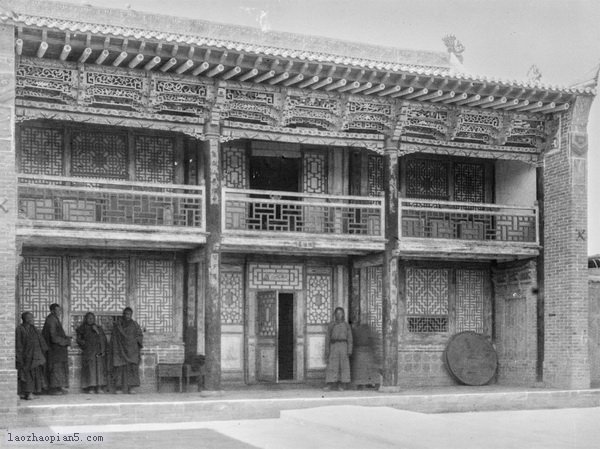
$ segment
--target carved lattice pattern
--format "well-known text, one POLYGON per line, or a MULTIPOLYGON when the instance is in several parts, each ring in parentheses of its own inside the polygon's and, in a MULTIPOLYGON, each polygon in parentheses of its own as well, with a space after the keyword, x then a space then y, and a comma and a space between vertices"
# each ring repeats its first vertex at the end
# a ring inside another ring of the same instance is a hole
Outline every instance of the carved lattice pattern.
POLYGON ((249 287, 252 289, 280 289, 303 290, 303 266, 292 264, 249 264, 249 287))
POLYGON ((446 162, 426 159, 413 159, 406 162, 406 188, 407 196, 413 198, 423 198, 445 200, 449 199, 448 182, 448 165, 446 162))
POLYGON ((174 143, 172 138, 153 136, 135 136, 135 162, 136 180, 143 182, 173 183, 174 143))
POLYGON ((243 324, 243 277, 242 272, 222 272, 220 274, 221 306, 221 323, 226 324, 243 324))
POLYGON ((307 324, 321 324, 328 323, 331 319, 332 291, 332 281, 331 272, 328 268, 328 273, 312 274, 308 274, 306 279, 307 285, 307 324))
POLYGON ((237 230, 291 232, 322 234, 352 234, 372 236, 380 236, 382 231, 381 212, 383 205, 383 200, 374 198, 358 197, 338 199, 334 196, 312 197, 308 201, 304 201, 301 194, 281 192, 288 199, 281 199, 281 195, 270 195, 271 199, 256 198, 260 196, 265 197, 264 191, 252 191, 253 197, 236 196, 237 193, 248 194, 250 191, 227 191, 225 201, 225 224, 226 230, 237 230))
POLYGON ((406 303, 408 319, 408 332, 448 332, 449 285, 449 269, 414 268, 406 268, 406 303))
POLYGON ((38 65, 38 61, 32 59, 22 58, 16 71, 16 93, 17 97, 26 98, 37 100, 41 99, 52 102, 67 103, 73 103, 76 97, 76 88, 74 88, 77 78, 77 71, 72 69, 54 65, 45 61, 44 65, 38 65))
POLYGON ((485 296, 485 272, 482 270, 472 270, 462 269, 456 271, 456 332, 468 331, 483 332, 483 325, 484 315, 483 304, 485 296))
POLYGON ((277 303, 276 298, 277 293, 274 291, 265 291, 263 292, 257 292, 257 312, 258 335, 262 337, 273 337, 277 335, 277 303))
POLYGON ((78 178, 52 177, 41 179, 45 184, 38 185, 39 177, 19 176, 19 212, 21 217, 36 220, 104 223, 155 226, 201 227, 203 225, 202 188, 189 186, 175 186, 171 189, 136 183, 125 183, 121 185, 116 181, 103 181, 92 179, 83 181, 78 178))
POLYGON ((226 146, 223 150, 223 163, 224 183, 225 187, 244 189, 248 187, 247 169, 247 157, 245 148, 226 146))
POLYGON ((84 103, 91 104, 102 107, 107 106, 115 108, 121 108, 137 110, 141 110, 144 106, 144 90, 148 79, 136 75, 132 75, 121 73, 112 73, 108 71, 95 71, 87 69, 83 74, 82 78, 80 100, 84 103))
POLYGON ((110 133, 73 131, 71 149, 71 173, 75 176, 85 176, 105 178, 128 179, 128 149, 126 136, 122 134, 110 133))
POLYGON ((450 202, 426 202, 402 201, 402 237, 409 237, 494 241, 519 242, 536 242, 536 213, 534 208, 516 207, 510 209, 492 205, 467 207, 463 205, 450 202))
POLYGON ((303 155, 303 193, 327 193, 327 182, 328 178, 327 173, 327 154, 322 152, 305 152, 303 155))
POLYGON ((33 313, 36 327, 41 330, 46 317, 49 313, 49 305, 53 303, 62 304, 61 293, 61 280, 62 276, 61 261, 61 257, 37 256, 25 256, 20 266, 19 275, 19 312, 29 311, 33 313))
POLYGON ((61 130, 50 128, 23 126, 21 129, 20 136, 20 172, 29 174, 62 175, 63 169, 63 134, 61 130))
POLYGON ((154 79, 153 88, 154 91, 150 98, 150 105, 158 112, 166 112, 181 115, 186 115, 195 116, 202 115, 206 106, 207 98, 207 85, 200 84, 173 79, 154 79))
POLYGON ((376 350, 379 358, 381 358, 383 349, 382 318, 382 298, 383 292, 382 285, 383 268, 379 266, 366 267, 366 291, 367 295, 366 302, 366 321, 373 333, 373 337, 376 341, 376 350))
POLYGON ((369 196, 380 196, 384 191, 384 158, 380 156, 376 155, 368 155, 368 192, 369 196))
POLYGON ((483 164, 469 163, 456 163, 454 166, 454 200, 460 202, 464 202, 485 203, 485 198, 484 168, 483 164))
POLYGON ((129 265, 127 259, 106 258, 71 258, 70 263, 70 274, 69 279, 70 285, 71 311, 75 313, 79 312, 84 314, 89 311, 119 314, 128 304, 127 299, 128 295, 127 290, 128 269, 129 265))
POLYGON ((140 326, 150 333, 159 334, 173 332, 174 328, 174 273, 175 269, 173 260, 151 259, 138 259, 136 265, 136 280, 137 316, 140 326))

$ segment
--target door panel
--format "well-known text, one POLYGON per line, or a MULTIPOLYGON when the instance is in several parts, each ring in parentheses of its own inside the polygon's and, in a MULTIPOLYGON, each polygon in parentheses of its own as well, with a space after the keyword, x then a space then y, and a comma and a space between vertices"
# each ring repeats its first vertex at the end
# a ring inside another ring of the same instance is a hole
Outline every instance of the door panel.
POLYGON ((277 379, 277 346, 278 310, 277 291, 262 291, 257 293, 257 338, 258 368, 257 379, 260 381, 275 382, 277 379))

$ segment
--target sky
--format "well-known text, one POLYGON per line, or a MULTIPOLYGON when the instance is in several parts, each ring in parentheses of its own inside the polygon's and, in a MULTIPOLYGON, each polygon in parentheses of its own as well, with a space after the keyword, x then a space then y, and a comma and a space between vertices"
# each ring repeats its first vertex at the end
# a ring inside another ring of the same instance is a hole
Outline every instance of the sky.
MULTIPOLYGON (((512 79, 525 79, 529 69, 533 63, 541 70, 542 82, 555 84, 568 85, 592 78, 600 63, 600 0, 233 0, 69 0, 73 3, 137 10, 212 21, 257 27, 265 30, 286 31, 417 50, 446 51, 441 37, 452 33, 465 45, 464 70, 472 73, 512 79)), ((595 176, 600 170, 600 99, 593 104, 588 127, 589 137, 589 153, 588 254, 600 254, 600 186, 595 176)))

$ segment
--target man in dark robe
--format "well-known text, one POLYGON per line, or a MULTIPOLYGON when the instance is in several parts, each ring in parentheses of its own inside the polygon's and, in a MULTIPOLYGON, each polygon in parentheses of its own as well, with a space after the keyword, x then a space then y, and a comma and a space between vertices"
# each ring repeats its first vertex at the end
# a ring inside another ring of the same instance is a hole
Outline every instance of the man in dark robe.
POLYGON ((22 319, 22 324, 18 325, 16 329, 16 367, 18 371, 18 393, 21 398, 26 400, 35 399, 34 393, 39 395, 46 387, 46 382, 44 370, 45 359, 44 354, 47 350, 47 345, 38 329, 34 325, 33 313, 25 312, 21 315, 22 319))
POLYGON ((81 387, 88 393, 104 393, 104 388, 107 384, 107 367, 106 362, 107 340, 102 327, 96 324, 95 316, 92 312, 88 312, 85 316, 84 321, 77 329, 77 343, 82 350, 81 387))
POLYGON ((55 395, 62 394, 66 394, 69 383, 68 356, 68 346, 70 346, 72 337, 66 335, 61 322, 61 318, 62 310, 58 303, 50 304, 50 309, 51 313, 47 316, 43 329, 42 334, 48 346, 47 361, 47 369, 49 393, 55 395))
POLYGON ((379 365, 375 349, 376 345, 376 338, 368 324, 364 323, 359 323, 353 327, 353 342, 354 346, 351 367, 351 375, 353 384, 359 389, 366 387, 376 387, 380 384, 379 365))
POLYGON ((350 326, 344 319, 344 309, 340 307, 336 307, 334 314, 334 321, 329 324, 326 337, 325 355, 327 360, 326 374, 327 390, 331 390, 336 386, 339 391, 344 390, 344 384, 349 384, 350 380, 350 368, 349 357, 352 353, 353 347, 353 338, 350 326))
POLYGON ((123 310, 122 318, 117 321, 113 327, 111 342, 111 347, 113 374, 113 380, 116 391, 121 390, 126 391, 131 394, 135 394, 134 388, 140 385, 139 371, 140 355, 140 350, 143 346, 143 335, 140 326, 132 318, 132 309, 128 307, 123 310))

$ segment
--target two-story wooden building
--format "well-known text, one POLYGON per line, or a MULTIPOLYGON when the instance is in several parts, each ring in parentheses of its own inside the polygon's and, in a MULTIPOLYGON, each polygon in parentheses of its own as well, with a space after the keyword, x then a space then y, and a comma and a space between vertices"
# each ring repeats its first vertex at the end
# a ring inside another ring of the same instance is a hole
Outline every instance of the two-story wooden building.
MULTIPOLYGON (((587 356, 586 187, 587 116, 596 86, 561 87, 464 75, 450 63, 451 54, 400 50, 135 12, 59 4, 47 9, 47 2, 3 0, 0 15, 1 170, 0 215, 5 236, 0 244, 3 314, 0 343, 0 387, 3 398, 15 392, 13 327, 21 310, 33 310, 39 326, 52 302, 63 304, 66 326, 71 332, 87 311, 95 311, 107 330, 126 305, 144 330, 143 384, 154 389, 157 363, 181 363, 199 354, 206 355, 208 388, 230 383, 318 382, 324 379, 325 328, 336 305, 346 308, 352 321, 368 322, 380 339, 384 385, 442 385, 454 383, 443 365, 443 350, 450 336, 465 329, 483 333, 493 341, 499 354, 498 383, 529 384, 542 380, 553 386, 589 387, 589 364, 587 356)), ((78 352, 71 352, 73 383, 77 386, 78 352)))

